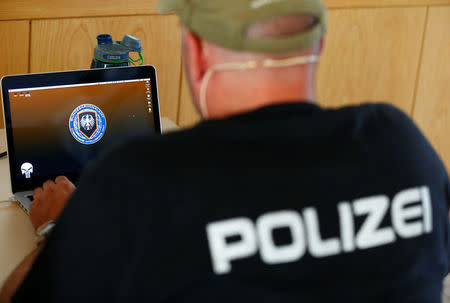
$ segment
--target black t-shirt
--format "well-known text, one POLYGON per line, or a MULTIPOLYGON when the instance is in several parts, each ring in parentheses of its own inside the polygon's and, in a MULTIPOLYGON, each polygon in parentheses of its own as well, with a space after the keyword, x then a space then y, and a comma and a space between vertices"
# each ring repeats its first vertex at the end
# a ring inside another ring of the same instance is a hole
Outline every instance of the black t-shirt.
POLYGON ((411 120, 404 114, 390 105, 376 104, 325 110, 308 102, 266 107, 253 112, 221 120, 203 122, 192 129, 164 136, 140 138, 107 154, 86 172, 44 249, 15 297, 14 302, 285 302, 440 302, 443 280, 449 269, 448 175, 438 156, 411 120))

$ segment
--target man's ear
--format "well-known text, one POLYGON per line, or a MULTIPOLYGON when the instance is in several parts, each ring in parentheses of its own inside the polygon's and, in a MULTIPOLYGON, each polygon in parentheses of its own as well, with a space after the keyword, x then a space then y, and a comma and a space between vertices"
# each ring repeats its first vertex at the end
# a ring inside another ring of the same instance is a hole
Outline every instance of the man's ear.
POLYGON ((201 41, 194 33, 187 29, 183 29, 183 59, 185 63, 189 68, 190 77, 191 81, 200 82, 203 78, 204 74, 206 70, 205 66, 205 62, 203 46, 201 41))

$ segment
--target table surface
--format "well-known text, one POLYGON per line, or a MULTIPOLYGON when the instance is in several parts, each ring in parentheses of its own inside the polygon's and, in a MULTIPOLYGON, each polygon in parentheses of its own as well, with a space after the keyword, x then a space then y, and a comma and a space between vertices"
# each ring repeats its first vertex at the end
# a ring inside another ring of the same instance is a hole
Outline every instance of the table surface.
MULTIPOLYGON (((0 202, 0 285, 3 285, 3 283, 10 273, 27 254, 32 251, 35 245, 34 229, 28 217, 15 202, 0 202)), ((10 182, 8 159, 6 157, 0 160, 0 201, 8 200, 12 196, 10 182)), ((4 129, 0 129, 0 152, 6 151, 5 133, 4 129)))
MULTIPOLYGON (((15 202, 0 202, 0 288, 13 269, 22 261, 24 257, 36 247, 35 241, 34 230, 29 218, 15 202)), ((0 160, 0 201, 4 201, 12 197, 9 172, 9 165, 7 157, 0 160)), ((168 118, 161 118, 163 133, 165 133, 176 130, 180 128, 168 118)), ((0 152, 6 151, 5 133, 4 129, 0 129, 0 152)))

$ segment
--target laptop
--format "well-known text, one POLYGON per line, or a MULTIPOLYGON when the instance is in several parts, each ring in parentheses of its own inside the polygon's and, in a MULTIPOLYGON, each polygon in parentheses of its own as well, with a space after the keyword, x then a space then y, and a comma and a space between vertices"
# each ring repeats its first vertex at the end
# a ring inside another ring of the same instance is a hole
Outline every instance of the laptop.
POLYGON ((60 175, 67 176, 75 185, 82 171, 90 161, 94 160, 102 153, 135 137, 161 134, 161 129, 156 74, 154 66, 137 66, 48 73, 6 76, 1 81, 1 86, 11 185, 14 200, 28 213, 31 205, 33 190, 41 185, 47 180, 53 179, 60 175))

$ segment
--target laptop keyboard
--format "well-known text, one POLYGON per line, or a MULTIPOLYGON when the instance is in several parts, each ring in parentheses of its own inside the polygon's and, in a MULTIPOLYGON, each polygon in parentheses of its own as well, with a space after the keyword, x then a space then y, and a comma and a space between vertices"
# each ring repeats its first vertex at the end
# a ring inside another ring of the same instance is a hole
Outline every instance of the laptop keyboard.
POLYGON ((29 201, 33 201, 34 199, 33 195, 26 195, 25 197, 29 199, 31 200, 29 201))

